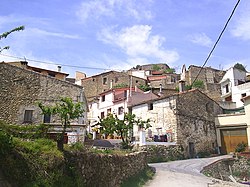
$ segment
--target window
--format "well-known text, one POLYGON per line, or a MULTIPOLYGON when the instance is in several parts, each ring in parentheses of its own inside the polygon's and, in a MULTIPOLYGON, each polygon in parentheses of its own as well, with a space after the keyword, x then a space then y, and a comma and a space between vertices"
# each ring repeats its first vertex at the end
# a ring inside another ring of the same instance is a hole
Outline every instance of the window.
POLYGON ((127 98, 127 90, 125 90, 124 93, 124 98, 127 98))
POLYGON ((32 123, 33 110, 25 110, 24 117, 24 123, 32 123))
POLYGON ((105 117, 104 112, 101 112, 101 119, 103 119, 105 117))
POLYGON ((50 123, 51 121, 51 115, 49 114, 44 114, 43 124, 44 123, 50 123))
POLYGON ((105 76, 103 79, 103 85, 106 85, 107 83, 107 78, 105 76))
POLYGON ((105 100, 105 95, 103 95, 101 99, 102 102, 106 101, 105 100))
POLYGON ((118 110, 118 115, 119 115, 123 114, 124 110, 124 108, 123 107, 119 107, 118 110))
POLYGON ((244 93, 240 95, 243 97, 241 98, 246 97, 246 93, 244 93))
POLYGON ((111 112, 111 108, 107 109, 107 114, 110 114, 111 112))
POLYGON ((115 83, 119 82, 118 81, 118 77, 115 77, 115 83))
POLYGON ((51 77, 55 77, 55 74, 51 73, 49 73, 47 74, 51 77))
POLYGON ((226 85, 225 86, 226 93, 230 92, 229 91, 229 87, 228 84, 226 85))
POLYGON ((149 103, 148 106, 148 110, 153 110, 153 103, 149 103))

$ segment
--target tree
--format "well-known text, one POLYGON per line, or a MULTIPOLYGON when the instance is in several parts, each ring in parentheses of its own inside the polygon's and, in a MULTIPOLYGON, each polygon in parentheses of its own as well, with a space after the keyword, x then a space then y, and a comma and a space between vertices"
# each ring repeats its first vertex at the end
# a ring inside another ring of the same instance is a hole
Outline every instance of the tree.
MULTIPOLYGON (((9 31, 5 32, 1 34, 0 35, 0 40, 4 39, 2 38, 7 38, 8 35, 12 33, 17 31, 21 31, 25 29, 25 27, 24 26, 20 26, 18 27, 17 27, 9 31)), ((10 48, 9 46, 3 46, 5 47, 0 47, 0 53, 4 50, 6 50, 10 48)))
POLYGON ((167 68, 169 69, 165 69, 164 72, 167 73, 171 73, 171 74, 176 72, 177 71, 173 68, 167 68))
POLYGON ((132 131, 133 127, 133 125, 137 125, 141 128, 147 129, 148 128, 152 126, 149 124, 150 120, 149 119, 145 121, 144 121, 140 119, 136 119, 136 117, 134 114, 126 113, 125 112, 123 119, 120 119, 116 116, 118 115, 109 114, 106 118, 100 119, 99 125, 101 126, 101 132, 109 135, 113 135, 115 133, 119 136, 120 136, 122 140, 123 148, 128 148, 129 140, 130 139, 129 132, 132 131))
POLYGON ((152 69, 156 71, 159 71, 161 68, 159 65, 155 64, 154 63, 152 69))
POLYGON ((243 71, 247 72, 246 69, 246 67, 239 63, 236 63, 234 66, 234 68, 236 68, 243 71))
POLYGON ((143 85, 145 84, 141 84, 137 87, 140 89, 144 91, 145 92, 150 90, 151 89, 149 85, 147 84, 143 85))
POLYGON ((201 80, 197 80, 193 83, 192 87, 195 88, 201 88, 201 89, 205 88, 204 82, 201 80))
POLYGON ((59 150, 63 151, 64 133, 65 135, 66 129, 66 128, 70 126, 70 121, 79 117, 82 117, 83 115, 84 110, 83 108, 83 104, 79 102, 75 103, 74 104, 72 99, 68 97, 63 97, 65 98, 61 98, 59 102, 58 102, 53 106, 46 106, 41 103, 42 102, 38 103, 38 105, 42 111, 42 114, 47 115, 45 114, 52 115, 57 115, 60 119, 62 126, 62 130, 58 137, 57 138, 57 146, 59 150))

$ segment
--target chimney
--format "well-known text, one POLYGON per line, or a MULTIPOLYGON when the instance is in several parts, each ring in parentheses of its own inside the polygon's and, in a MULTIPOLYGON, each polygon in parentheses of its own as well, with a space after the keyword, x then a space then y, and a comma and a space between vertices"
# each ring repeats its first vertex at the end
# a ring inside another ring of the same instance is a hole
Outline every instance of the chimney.
POLYGON ((114 88, 113 87, 113 79, 111 79, 110 82, 110 89, 114 88))
POLYGON ((61 72, 61 66, 58 66, 58 72, 61 72))
POLYGON ((179 92, 184 92, 185 90, 185 81, 184 80, 180 80, 179 83, 179 92))

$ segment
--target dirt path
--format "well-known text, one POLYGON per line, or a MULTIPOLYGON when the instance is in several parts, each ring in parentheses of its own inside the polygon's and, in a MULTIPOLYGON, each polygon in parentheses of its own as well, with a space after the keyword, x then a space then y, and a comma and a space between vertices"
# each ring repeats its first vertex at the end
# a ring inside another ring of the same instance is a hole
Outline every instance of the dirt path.
POLYGON ((223 158, 229 158, 232 156, 228 155, 224 156, 215 157, 211 158, 193 159, 192 159, 162 163, 148 164, 151 166, 155 168, 156 168, 156 174, 153 180, 149 181, 145 186, 146 187, 210 187, 221 187, 221 186, 225 187, 246 186, 244 185, 238 185, 234 183, 225 182, 215 179, 207 177, 200 173, 203 167, 223 158))

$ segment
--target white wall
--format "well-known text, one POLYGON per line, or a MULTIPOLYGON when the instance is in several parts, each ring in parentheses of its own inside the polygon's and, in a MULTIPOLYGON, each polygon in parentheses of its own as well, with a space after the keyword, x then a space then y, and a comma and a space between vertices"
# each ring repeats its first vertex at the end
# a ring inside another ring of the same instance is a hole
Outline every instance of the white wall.
MULTIPOLYGON (((152 136, 157 135, 165 135, 168 130, 172 130, 174 136, 175 133, 176 135, 176 127, 177 123, 176 121, 176 117, 174 113, 174 109, 176 105, 175 101, 177 101, 175 99, 167 98, 162 100, 154 101, 153 104, 153 110, 149 110, 148 107, 148 103, 147 103, 132 107, 132 113, 136 115, 136 117, 141 119, 144 120, 150 119, 150 124, 153 126, 149 128, 152 132, 152 136)), ((138 131, 138 127, 134 127, 133 132, 134 132, 134 136, 139 136, 138 131)))

